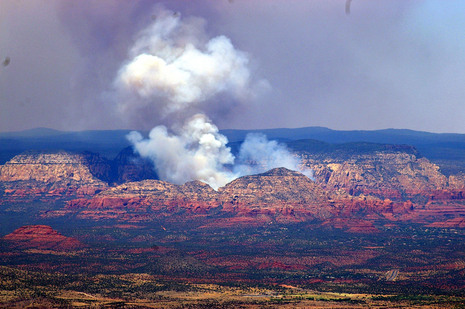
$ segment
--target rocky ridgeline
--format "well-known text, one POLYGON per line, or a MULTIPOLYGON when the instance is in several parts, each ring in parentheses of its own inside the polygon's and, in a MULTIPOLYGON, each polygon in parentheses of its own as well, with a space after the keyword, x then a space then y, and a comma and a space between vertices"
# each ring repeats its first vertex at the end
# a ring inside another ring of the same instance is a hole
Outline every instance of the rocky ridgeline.
POLYGON ((85 156, 81 154, 72 154, 63 152, 53 153, 21 154, 14 157, 4 165, 0 167, 0 181, 24 181, 33 180, 41 182, 73 181, 87 183, 97 183, 101 181, 93 176, 85 156))
POLYGON ((232 197, 236 201, 253 205, 262 205, 273 204, 278 201, 284 204, 322 204, 328 201, 329 197, 328 193, 320 188, 316 183, 301 173, 284 168, 276 168, 264 173, 241 177, 234 180, 218 190, 220 195, 227 197, 232 197))
POLYGON ((69 195, 86 196, 92 195, 107 188, 107 184, 95 176, 105 172, 98 163, 102 160, 97 156, 90 154, 73 154, 65 152, 56 152, 54 153, 26 153, 17 155, 0 167, 0 181, 2 185, 5 196, 13 198, 32 198, 35 196, 65 196, 69 195))
POLYGON ((3 187, 6 195, 23 197, 27 196, 48 195, 92 195, 115 184, 146 179, 155 179, 158 178, 150 163, 134 154, 131 149, 127 147, 112 161, 90 152, 78 153, 71 153, 63 151, 53 152, 28 152, 17 155, 0 167, 0 183, 3 187))
POLYGON ((251 176, 241 177, 222 187, 216 191, 207 184, 200 181, 194 181, 188 182, 182 185, 176 185, 168 182, 157 180, 146 180, 138 182, 131 182, 120 185, 101 192, 93 198, 146 198, 152 201, 158 201, 162 202, 174 200, 178 202, 184 201, 188 203, 192 202, 196 202, 243 204, 260 207, 269 204, 274 204, 279 201, 283 206, 287 204, 292 205, 299 203, 310 204, 320 204, 328 201, 329 199, 326 192, 322 190, 311 180, 304 175, 284 168, 277 168, 265 173, 251 176))
MULTIPOLYGON (((402 200, 411 199, 428 191, 445 189, 449 187, 449 179, 440 172, 439 167, 425 158, 419 158, 414 154, 397 151, 385 151, 362 155, 353 155, 344 159, 328 156, 324 158, 318 157, 308 153, 301 154, 305 165, 314 171, 315 181, 325 188, 332 190, 337 190, 341 189, 351 195, 369 195, 396 200, 402 200)), ((452 176, 451 180, 454 184, 454 188, 464 187, 463 179, 452 176)))
POLYGON ((183 219, 208 218, 212 220, 205 226, 235 226, 239 224, 258 225, 273 222, 298 222, 316 220, 335 223, 334 218, 345 219, 337 224, 354 231, 374 228, 365 220, 413 221, 425 224, 435 222, 435 218, 444 221, 465 214, 461 201, 465 199, 464 177, 459 175, 445 177, 436 165, 421 157, 412 148, 389 147, 380 150, 340 155, 336 152, 321 154, 304 151, 298 152, 306 166, 314 170, 314 180, 299 173, 283 168, 274 169, 265 173, 238 178, 216 191, 206 184, 199 181, 194 181, 179 185, 152 179, 126 182, 117 186, 118 181, 105 183, 104 179, 137 180, 141 178, 156 177, 148 162, 140 162, 130 149, 123 151, 111 167, 111 162, 94 154, 46 153, 31 153, 19 155, 0 167, 0 185, 4 187, 3 201, 10 196, 22 198, 36 194, 44 196, 69 197, 63 209, 46 212, 43 217, 53 217, 71 215, 84 219, 113 219, 130 222, 140 222, 175 215, 183 219))
POLYGON ((274 218, 278 218, 278 221, 303 221, 315 218, 324 218, 331 215, 334 211, 331 201, 332 194, 322 189, 313 181, 303 174, 283 168, 277 168, 261 174, 246 176, 236 179, 218 190, 220 198, 224 205, 223 208, 233 212, 236 211, 245 215, 264 214, 274 218))
POLYGON ((45 216, 75 215, 79 218, 94 219, 124 219, 132 222, 150 220, 149 216, 158 217, 182 215, 183 219, 208 218, 213 219, 206 225, 211 227, 216 226, 260 225, 275 222, 283 223, 311 221, 316 219, 323 220, 336 217, 351 218, 355 216, 367 216, 373 219, 386 219, 382 212, 386 212, 391 220, 411 211, 412 206, 411 202, 394 202, 390 200, 382 200, 373 197, 351 196, 343 193, 333 192, 320 188, 316 183, 303 174, 283 168, 276 168, 265 173, 239 178, 216 191, 206 184, 199 181, 189 182, 183 185, 177 185, 157 180, 148 180, 128 183, 103 191, 92 198, 82 198, 69 201, 65 211, 49 212, 45 216))
POLYGON ((92 173, 105 172, 98 165, 99 160, 98 156, 93 157, 91 154, 73 154, 65 152, 59 152, 55 153, 27 153, 18 155, 13 158, 0 167, 0 180, 3 184, 5 194, 20 197, 24 196, 48 194, 49 195, 75 194, 82 195, 92 195, 99 191, 107 188, 107 184, 98 178, 92 173))

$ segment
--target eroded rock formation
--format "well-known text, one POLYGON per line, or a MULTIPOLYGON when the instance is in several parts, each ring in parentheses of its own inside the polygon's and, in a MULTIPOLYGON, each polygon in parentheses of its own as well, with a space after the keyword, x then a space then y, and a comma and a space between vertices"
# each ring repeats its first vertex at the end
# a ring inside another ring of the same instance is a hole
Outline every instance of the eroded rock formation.
POLYGON ((27 153, 18 155, 13 158, 0 167, 0 180, 5 188, 3 192, 7 195, 17 196, 38 195, 60 195, 64 194, 91 195, 108 187, 107 184, 95 176, 108 173, 107 168, 102 162, 99 156, 88 153, 82 154, 73 154, 66 152, 55 152, 53 153, 27 153))
MULTIPOLYGON (((24 199, 33 196, 64 199, 62 208, 43 212, 41 217, 55 217, 71 215, 81 219, 110 219, 129 222, 138 222, 175 216, 174 220, 192 220, 196 218, 206 218, 210 221, 204 226, 234 226, 239 224, 256 225, 310 221, 315 220, 338 224, 334 218, 353 219, 351 224, 343 224, 345 229, 353 231, 375 231, 376 227, 366 223, 377 220, 418 222, 424 224, 449 220, 465 215, 463 204, 465 197, 465 187, 461 175, 444 176, 436 165, 421 156, 410 146, 374 145, 369 144, 368 151, 360 151, 315 153, 302 151, 298 152, 306 166, 314 170, 314 179, 284 168, 277 168, 261 174, 241 177, 216 190, 198 180, 179 185, 153 179, 128 182, 118 185, 105 183, 102 179, 114 177, 115 173, 108 170, 109 163, 104 159, 91 154, 49 153, 29 153, 16 156, 0 168, 0 185, 3 189, 3 204, 10 198, 24 199)), ((151 170, 151 166, 138 162, 134 175, 130 173, 119 180, 144 177, 144 169, 140 170, 141 166, 151 170)), ((129 152, 119 158, 130 166, 133 159, 129 152)))
POLYGON ((3 240, 7 241, 7 244, 15 248, 26 249, 33 249, 52 250, 61 251, 74 250, 85 247, 82 243, 73 238, 64 236, 52 229, 52 227, 45 225, 27 225, 29 226, 24 226, 17 229, 11 233, 3 237, 3 240))
MULTIPOLYGON (((323 158, 307 153, 301 154, 305 165, 313 169, 316 182, 329 189, 337 190, 342 189, 351 195, 369 195, 396 200, 405 200, 427 191, 447 188, 449 179, 439 172, 439 167, 425 158, 420 158, 415 154, 400 150, 388 150, 378 151, 367 154, 354 154, 347 157, 327 156, 323 158)), ((460 187, 460 181, 454 178, 454 187, 460 187)))

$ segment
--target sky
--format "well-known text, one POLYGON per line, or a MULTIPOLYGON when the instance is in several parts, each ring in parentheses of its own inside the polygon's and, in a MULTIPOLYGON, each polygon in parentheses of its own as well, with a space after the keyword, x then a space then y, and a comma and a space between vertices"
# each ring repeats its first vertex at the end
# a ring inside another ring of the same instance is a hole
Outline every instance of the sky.
POLYGON ((465 2, 460 0, 352 0, 348 11, 345 0, 201 0, 140 1, 80 0, 1 0, 0 5, 0 132, 43 127, 65 130, 110 129, 129 129, 148 130, 169 120, 158 115, 160 110, 150 111, 129 107, 131 116, 121 113, 121 99, 115 86, 118 74, 131 59, 130 55, 145 29, 158 19, 160 12, 171 12, 183 21, 195 22, 198 26, 200 39, 206 41, 221 36, 227 37, 239 54, 245 57, 250 77, 250 95, 240 97, 219 93, 205 101, 216 108, 205 107, 205 112, 220 129, 290 128, 312 126, 322 126, 340 130, 370 130, 390 128, 401 128, 433 132, 465 133, 465 2))

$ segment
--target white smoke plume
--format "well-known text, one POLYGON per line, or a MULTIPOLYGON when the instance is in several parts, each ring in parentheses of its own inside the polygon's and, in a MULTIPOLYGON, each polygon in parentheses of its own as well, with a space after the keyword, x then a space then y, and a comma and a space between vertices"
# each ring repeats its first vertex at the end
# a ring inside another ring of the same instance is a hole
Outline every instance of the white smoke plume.
POLYGON ((205 115, 198 114, 187 120, 183 127, 174 134, 169 132, 165 126, 158 126, 152 129, 148 139, 144 139, 140 133, 136 132, 131 132, 129 139, 134 146, 135 150, 143 157, 151 158, 159 175, 163 179, 174 183, 181 184, 191 180, 201 180, 209 184, 215 189, 224 185, 236 177, 224 167, 234 163, 234 157, 231 153, 230 148, 226 147, 227 142, 227 138, 218 132, 218 128, 207 119, 205 115))
MULTIPOLYGON (((115 85, 119 98, 119 111, 125 115, 137 113, 148 108, 156 111, 161 121, 175 113, 184 115, 188 112, 198 112, 207 110, 212 108, 211 99, 218 94, 229 95, 238 100, 243 100, 253 93, 250 81, 250 72, 248 66, 249 58, 245 53, 235 49, 230 40, 224 36, 215 37, 209 40, 205 39, 204 20, 197 18, 189 18, 183 21, 180 14, 160 9, 154 16, 155 20, 151 25, 140 33, 129 54, 130 60, 119 70, 115 85)), ((267 84, 260 81, 257 85, 267 84)))
POLYGON ((128 137, 137 152, 142 156, 152 160, 160 178, 178 184, 193 180, 202 180, 217 189, 237 177, 271 168, 284 166, 293 169, 298 169, 298 161, 283 147, 274 142, 268 142, 264 136, 251 136, 246 139, 239 155, 239 163, 235 165, 235 159, 227 145, 228 139, 219 133, 218 129, 204 113, 212 110, 212 104, 231 104, 223 96, 228 95, 239 101, 249 98, 258 90, 268 84, 265 80, 252 85, 250 71, 248 67, 249 60, 246 54, 234 48, 230 40, 223 35, 207 40, 204 28, 204 21, 196 18, 181 19, 180 14, 162 10, 157 13, 153 24, 141 32, 130 52, 130 59, 119 71, 114 83, 119 97, 119 108, 122 115, 137 113, 149 109, 155 112, 160 121, 172 123, 170 127, 159 125, 152 129, 147 140, 138 132, 132 132, 128 137), (250 166, 249 162, 261 162, 250 166), (222 99, 216 97, 221 93, 222 99), (216 103, 212 102, 216 98, 216 103))
POLYGON ((290 152, 284 144, 281 144, 276 141, 269 141, 264 134, 248 134, 241 146, 239 152, 234 168, 235 173, 239 175, 244 175, 260 173, 267 171, 273 168, 282 167, 301 172, 309 178, 313 178, 312 170, 301 168, 301 160, 290 152))

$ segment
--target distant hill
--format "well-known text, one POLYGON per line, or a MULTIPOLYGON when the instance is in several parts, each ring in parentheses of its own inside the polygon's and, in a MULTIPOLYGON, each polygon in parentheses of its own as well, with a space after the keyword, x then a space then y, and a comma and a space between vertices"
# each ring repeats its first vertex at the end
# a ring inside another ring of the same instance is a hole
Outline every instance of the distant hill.
MULTIPOLYGON (((322 127, 305 127, 292 129, 284 128, 257 130, 222 130, 221 133, 227 136, 233 149, 237 149, 238 146, 248 133, 264 133, 270 140, 275 139, 289 144, 291 148, 305 147, 314 151, 333 151, 335 147, 344 152, 359 151, 381 147, 374 145, 361 143, 404 145, 414 146, 419 153, 440 166, 443 173, 448 174, 465 171, 465 134, 439 133, 433 133, 401 129, 391 129, 367 131, 359 130, 346 131, 329 129, 322 127), (315 141, 325 142, 325 144, 319 144, 315 141), (340 146, 333 146, 328 144, 337 144, 340 146), (300 140, 308 140, 297 143, 300 140)), ((0 133, 0 164, 4 163, 15 155, 29 149, 44 150, 91 151, 96 152, 112 160, 123 148, 130 146, 126 137, 130 130, 94 130, 75 132, 67 132, 44 128, 38 128, 24 131, 0 133)))
MULTIPOLYGON (((274 139, 288 143, 291 141, 304 140, 314 140, 332 144, 340 144, 353 143, 352 146, 361 149, 372 148, 377 146, 373 145, 370 146, 366 145, 362 147, 359 143, 370 143, 414 146, 422 156, 424 156, 441 167, 441 171, 447 175, 465 171, 465 134, 443 133, 434 133, 402 129, 391 129, 367 131, 359 130, 348 131, 334 130, 322 127, 307 127, 303 128, 288 129, 242 130, 224 130, 220 132, 226 135, 231 143, 242 141, 248 133, 263 133, 270 139, 274 139)), ((316 148, 321 147, 330 151, 332 146, 325 144, 318 145, 308 141, 305 147, 316 148)), ((349 152, 350 145, 337 146, 339 152, 342 148, 349 152)))
POLYGON ((63 150, 77 152, 89 151, 98 153, 112 160, 123 148, 130 146, 130 144, 126 137, 130 130, 94 130, 71 132, 61 131, 43 128, 38 128, 24 131, 0 133, 0 164, 2 164, 17 154, 27 150, 63 150))
POLYGON ((319 140, 331 143, 362 142, 368 142, 392 144, 410 144, 414 143, 418 144, 445 143, 465 143, 465 134, 445 133, 434 133, 402 129, 366 130, 355 130, 349 131, 337 130, 321 127, 306 127, 302 128, 294 128, 292 129, 286 128, 255 130, 236 130, 230 129, 221 131, 221 133, 227 136, 231 142, 243 140, 248 133, 263 133, 270 139, 290 140, 311 139, 319 140))

